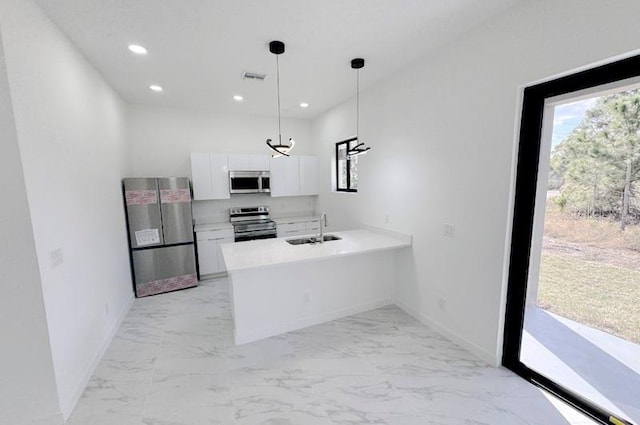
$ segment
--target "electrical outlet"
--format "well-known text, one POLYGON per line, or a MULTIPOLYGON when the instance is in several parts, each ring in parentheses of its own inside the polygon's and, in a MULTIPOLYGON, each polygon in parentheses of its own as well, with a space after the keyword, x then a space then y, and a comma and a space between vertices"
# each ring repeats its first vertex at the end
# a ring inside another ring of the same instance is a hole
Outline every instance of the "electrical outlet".
POLYGON ((109 313, 109 304, 107 303, 105 303, 105 316, 108 317, 109 313))
POLYGON ((446 300, 445 298, 441 297, 438 300, 438 305, 439 309, 444 310, 445 310, 447 301, 446 300))
POLYGON ((55 268, 58 267, 64 263, 64 257, 62 248, 57 248, 49 252, 51 268, 55 268))
POLYGON ((455 226, 456 225, 452 224, 445 223, 443 226, 443 232, 444 236, 449 237, 454 237, 455 235, 455 226))
POLYGON ((308 304, 310 301, 310 294, 307 292, 305 292, 303 296, 303 302, 304 304, 308 304))
POLYGON ((391 221, 390 220, 389 214, 385 214, 384 222, 387 224, 391 221))

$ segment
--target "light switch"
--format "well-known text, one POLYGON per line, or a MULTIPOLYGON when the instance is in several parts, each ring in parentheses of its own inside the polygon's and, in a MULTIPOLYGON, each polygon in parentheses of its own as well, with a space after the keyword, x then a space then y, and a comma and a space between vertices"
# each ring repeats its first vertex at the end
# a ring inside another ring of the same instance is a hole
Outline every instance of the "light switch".
POLYGON ((63 252, 62 248, 57 248, 49 252, 50 258, 50 260, 51 268, 55 268, 58 267, 64 263, 64 259, 63 252))
POLYGON ((444 236, 449 237, 454 237, 455 235, 455 225, 445 223, 444 225, 443 232, 444 236))

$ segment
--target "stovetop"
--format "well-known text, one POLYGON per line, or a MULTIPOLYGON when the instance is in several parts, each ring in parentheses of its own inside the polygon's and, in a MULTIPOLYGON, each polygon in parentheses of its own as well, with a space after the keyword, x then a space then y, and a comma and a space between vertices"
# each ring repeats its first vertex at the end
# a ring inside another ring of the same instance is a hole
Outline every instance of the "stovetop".
POLYGON ((265 206, 254 207, 230 208, 230 221, 234 228, 236 240, 246 240, 258 238, 272 237, 276 237, 277 231, 276 223, 269 218, 269 208, 265 206))

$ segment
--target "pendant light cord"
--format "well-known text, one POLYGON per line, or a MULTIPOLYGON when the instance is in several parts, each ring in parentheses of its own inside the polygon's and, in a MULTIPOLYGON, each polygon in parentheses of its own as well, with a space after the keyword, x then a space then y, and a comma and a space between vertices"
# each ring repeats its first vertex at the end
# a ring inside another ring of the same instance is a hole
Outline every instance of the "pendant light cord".
POLYGON ((356 122, 357 120, 356 137, 359 144, 359 74, 360 70, 359 69, 356 71, 357 79, 357 115, 356 122))
POLYGON ((281 130, 281 114, 280 110, 281 106, 280 97, 280 87, 279 66, 279 56, 280 55, 276 54, 277 70, 277 92, 278 114, 278 122, 279 140, 279 144, 282 145, 281 130))

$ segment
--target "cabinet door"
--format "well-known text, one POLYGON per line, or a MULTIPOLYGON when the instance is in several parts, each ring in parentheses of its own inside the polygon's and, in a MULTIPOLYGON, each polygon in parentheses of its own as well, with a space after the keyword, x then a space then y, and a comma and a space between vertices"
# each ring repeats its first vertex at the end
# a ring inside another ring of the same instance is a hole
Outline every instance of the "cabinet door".
POLYGON ((288 237, 304 235, 306 232, 305 222, 300 222, 298 223, 294 222, 292 223, 279 223, 277 226, 277 233, 278 237, 288 237))
POLYGON ((198 259, 200 274, 202 275, 206 275, 218 272, 219 268, 218 258, 219 244, 219 239, 206 239, 197 241, 198 249, 198 259))
POLYGON ((279 157, 279 158, 270 158, 271 180, 271 197, 300 196, 298 157, 279 157))
POLYGON ((319 193, 318 174, 318 157, 312 156, 298 156, 299 166, 300 195, 316 195, 319 193))
POLYGON ((245 154, 229 154, 229 169, 233 171, 269 171, 269 155, 245 154))
POLYGON ((218 272, 224 272, 226 271, 226 267, 222 253, 222 248, 221 250, 220 245, 227 243, 233 243, 235 238, 231 237, 230 238, 226 238, 219 240, 217 253, 218 257, 218 272))
POLYGON ((319 221, 309 221, 311 222, 306 222, 306 232, 309 233, 318 233, 320 229, 320 226, 319 221))
POLYGON ((229 170, 234 171, 250 171, 250 160, 249 155, 241 154, 228 154, 228 164, 229 170))
POLYGON ((225 154, 210 154, 210 170, 212 185, 211 183, 212 198, 209 199, 230 199, 229 182, 229 155, 225 154))
POLYGON ((251 169, 250 171, 266 171, 270 170, 269 155, 249 155, 249 165, 251 169))
POLYGON ((214 199, 214 191, 211 173, 210 158, 210 154, 191 153, 191 177, 193 188, 193 192, 194 200, 201 200, 214 199))

